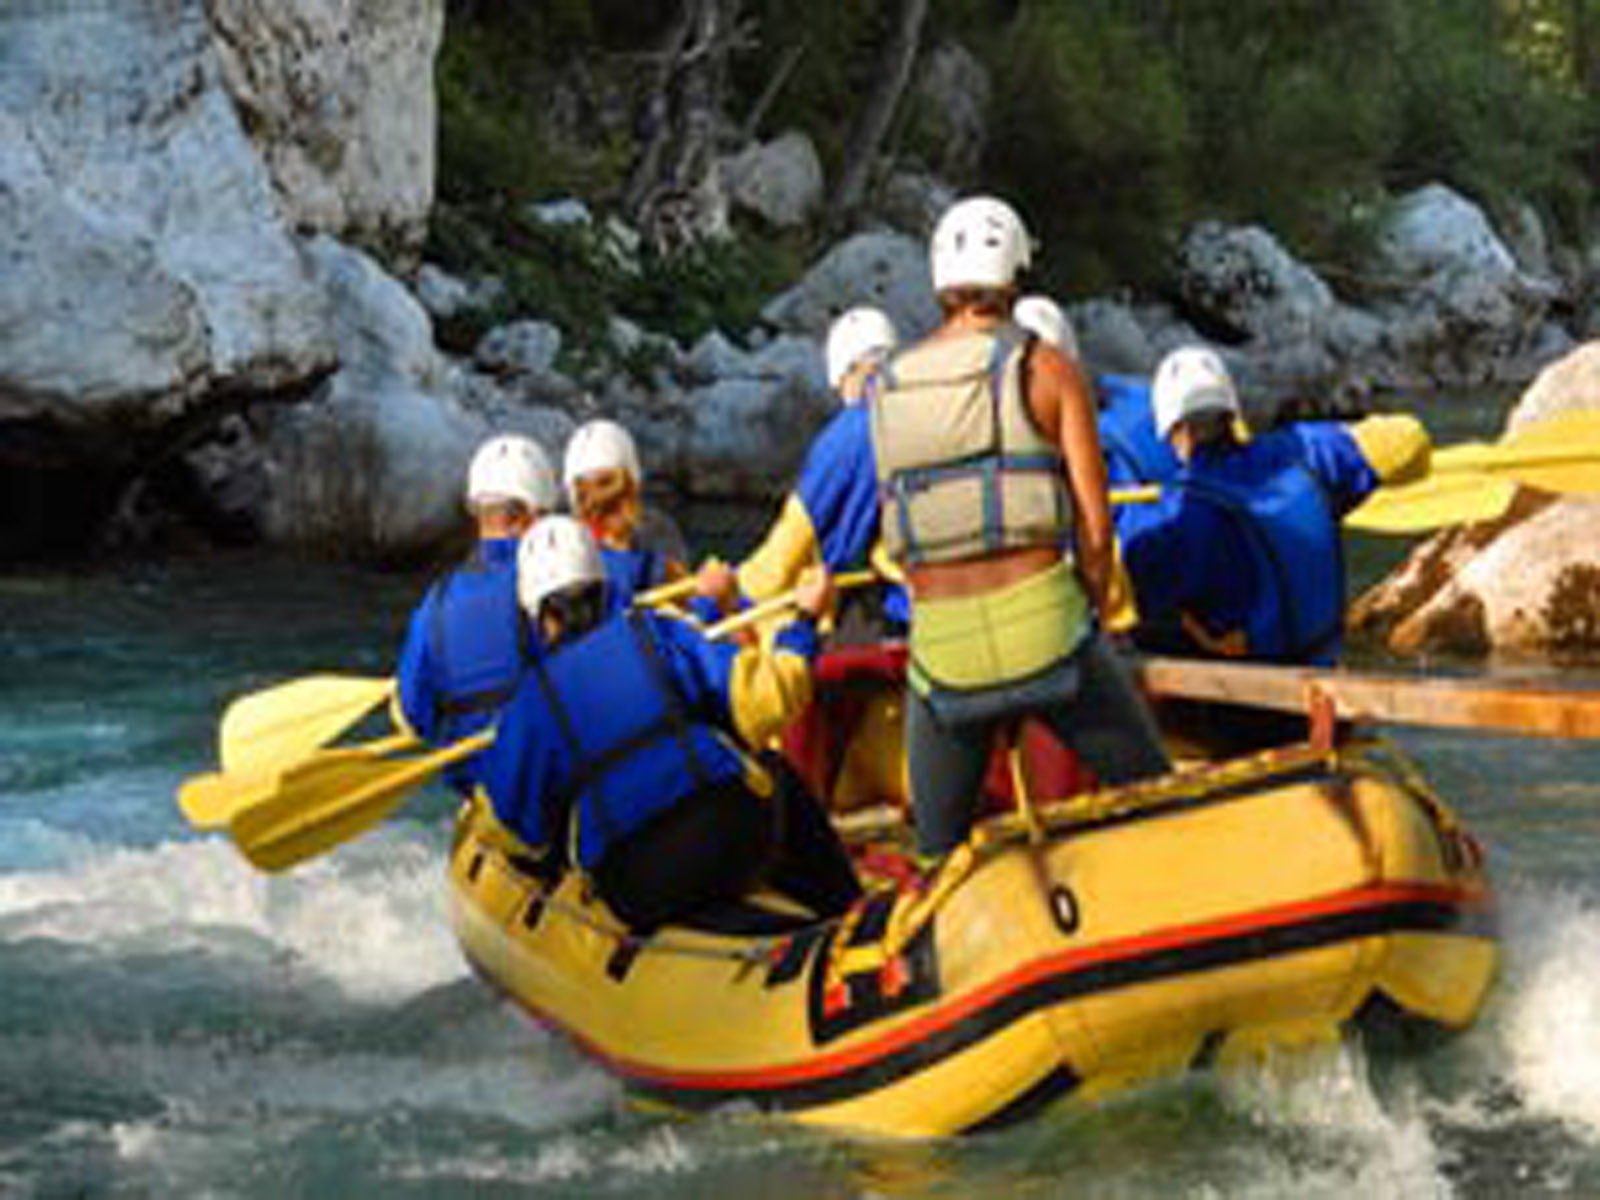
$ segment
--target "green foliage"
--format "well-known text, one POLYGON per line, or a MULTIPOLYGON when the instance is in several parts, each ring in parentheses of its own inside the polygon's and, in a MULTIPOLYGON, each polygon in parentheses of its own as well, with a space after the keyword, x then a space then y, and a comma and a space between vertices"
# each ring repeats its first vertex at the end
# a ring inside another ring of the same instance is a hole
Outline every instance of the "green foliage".
POLYGON ((548 0, 540 4, 492 6, 472 19, 449 22, 435 71, 439 113, 439 194, 448 201, 525 200, 563 193, 593 194, 613 186, 626 165, 629 147, 602 145, 576 149, 554 145, 546 125, 548 90, 555 75, 552 65, 593 36, 586 0, 548 0))
POLYGON ((734 97, 741 108, 730 114, 738 121, 758 100, 770 81, 792 54, 799 54, 792 71, 768 112, 757 134, 768 137, 788 127, 808 130, 827 169, 836 172, 842 162, 853 116, 873 82, 872 71, 894 18, 893 7, 873 0, 835 0, 827 5, 799 4, 789 0, 761 0, 753 5, 760 34, 753 48, 733 62, 734 97))
POLYGON ((1526 57, 1491 12, 1486 19, 1462 21, 1457 0, 1417 0, 1408 7, 1396 45, 1401 111, 1396 143, 1388 162, 1387 182, 1400 189, 1439 178, 1499 210, 1517 199, 1528 200, 1572 232, 1579 230, 1592 188, 1579 163, 1594 117, 1581 98, 1557 76, 1540 73, 1537 58, 1526 57))
POLYGON ((512 208, 442 206, 436 214, 427 255, 446 269, 466 275, 492 274, 506 285, 505 298, 493 309, 445 324, 437 331, 443 345, 465 351, 492 326, 523 316, 549 321, 563 330, 563 367, 579 370, 612 366, 642 377, 655 365, 648 351, 619 355, 609 339, 610 316, 621 315, 687 345, 715 327, 734 332, 755 326, 761 305, 802 271, 804 259, 801 245, 770 238, 712 243, 669 258, 631 249, 600 225, 546 225, 512 208))
MULTIPOLYGON (((1200 216, 1263 224, 1327 271, 1352 263, 1372 237, 1388 194, 1438 179, 1497 210, 1526 199, 1571 236, 1587 228, 1599 155, 1591 150, 1600 112, 1600 0, 1088 0, 932 0, 923 46, 955 38, 987 62, 995 88, 982 178, 952 182, 1012 196, 1044 243, 1042 285, 1064 296, 1161 282, 1175 237, 1200 216)), ((630 97, 654 71, 649 55, 683 12, 683 0, 453 0, 439 67, 441 193, 455 213, 475 212, 490 228, 489 246, 464 255, 513 280, 514 304, 559 319, 575 347, 586 345, 582 330, 613 310, 687 340, 713 325, 747 327, 760 300, 799 273, 807 246, 801 237, 748 239, 623 272, 591 246, 509 217, 530 200, 571 191, 604 208, 630 162, 625 106, 616 145, 556 146, 548 133, 549 81, 578 59, 609 97, 630 97)), ((781 77, 757 136, 796 126, 810 134, 833 176, 896 25, 899 0, 832 0, 827 5, 745 0, 740 13, 748 34, 731 55, 725 118, 735 129, 781 77)), ((902 164, 941 144, 937 121, 902 119, 891 145, 902 164)), ((440 244, 463 240, 446 228, 436 231, 440 244)))
POLYGON ((800 274, 805 264, 802 245, 769 236, 739 239, 723 243, 708 243, 671 257, 645 256, 640 274, 629 279, 616 297, 620 312, 647 327, 668 334, 686 346, 714 328, 736 331, 752 328, 758 321, 761 307, 800 274))
POLYGON ((995 52, 1006 69, 997 72, 992 136, 985 166, 994 189, 1015 197, 1045 249, 1043 283, 1059 294, 1084 293, 1115 283, 1154 279, 1167 255, 1169 234, 1187 209, 1186 162, 1191 134, 1169 61, 1151 51, 1143 31, 1112 4, 1027 4, 995 52))
POLYGON ((1600 14, 1590 14, 1591 30, 1561 25, 1585 7, 1542 0, 1270 0, 1028 0, 1000 41, 985 43, 998 91, 988 185, 1015 195, 1046 238, 1055 290, 1070 292, 1159 279, 1172 238, 1199 215, 1264 224, 1301 253, 1336 270, 1370 240, 1384 191, 1440 180, 1498 210, 1520 197, 1577 233, 1593 196, 1580 154, 1595 124, 1596 99, 1573 86, 1585 74, 1583 49, 1600 36, 1600 14))

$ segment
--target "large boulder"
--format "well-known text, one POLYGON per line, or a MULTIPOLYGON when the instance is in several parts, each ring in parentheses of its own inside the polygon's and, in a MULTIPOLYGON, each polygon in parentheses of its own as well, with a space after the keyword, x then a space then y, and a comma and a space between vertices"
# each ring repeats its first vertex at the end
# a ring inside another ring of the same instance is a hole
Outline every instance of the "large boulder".
POLYGON ((1377 283, 1374 311, 1385 320, 1387 349, 1397 366, 1391 383, 1407 385, 1440 385, 1525 379, 1530 372, 1526 354, 1538 345, 1552 304, 1561 292, 1553 279, 1526 273, 1480 208, 1449 188, 1434 183, 1400 197, 1385 224, 1367 275, 1377 283))
POLYGON ((162 421, 200 392, 219 387, 265 391, 313 374, 333 357, 320 294, 278 207, 271 182, 224 90, 204 6, 197 1, 158 7, 134 4, 96 8, 29 6, 0 17, 0 42, 7 46, 6 70, 0 72, 0 184, 7 202, 0 210, 0 244, 7 247, 7 269, 0 273, 0 312, 13 314, 0 349, 0 420, 25 416, 78 425, 103 419, 162 421))
POLYGON ((328 295, 339 343, 340 368, 314 401, 265 413, 259 448, 268 469, 263 529, 272 540, 351 558, 393 559, 419 557, 449 540, 462 524, 461 488, 470 456, 489 428, 456 400, 451 368, 434 348, 428 316, 411 294, 367 256, 326 237, 311 244, 311 257, 328 295))
POLYGON ((1445 532, 1424 544, 1398 571, 1359 601, 1350 614, 1353 629, 1381 638, 1390 649, 1403 654, 1434 653, 1477 656, 1493 653, 1592 657, 1600 652, 1600 500, 1586 497, 1553 498, 1524 492, 1505 518, 1497 522, 1445 532))
POLYGON ((1323 338, 1338 307, 1333 291, 1314 272, 1291 256, 1271 234, 1257 226, 1233 227, 1209 220, 1193 227, 1179 248, 1175 273, 1177 291, 1187 308, 1221 336, 1233 342, 1255 341, 1283 344, 1323 338))
POLYGON ((345 0, 210 0, 206 5, 226 87, 267 167, 292 224, 379 246, 420 246, 434 195, 436 124, 434 88, 418 84, 429 79, 444 27, 444 0, 387 0, 382 4, 352 4, 345 0))
POLYGON ((1542 420, 1570 412, 1600 410, 1600 341, 1590 341, 1545 367, 1535 378, 1512 411, 1507 423, 1507 432, 1512 433, 1536 424, 1542 420))
POLYGON ((790 484, 814 433, 827 421, 834 403, 827 385, 820 346, 811 338, 787 334, 748 350, 715 330, 701 339, 672 371, 659 370, 646 383, 618 376, 600 388, 598 411, 626 423, 638 441, 649 481, 684 498, 766 502, 790 484))
POLYGON ((388 244, 417 239, 432 195, 432 98, 428 80, 442 16, 442 0, 359 6, 327 0, 173 0, 164 4, 28 5, 0 8, 0 496, 0 556, 80 546, 126 491, 251 400, 291 400, 306 395, 338 362, 327 302, 297 235, 322 226, 380 237, 388 244))
MULTIPOLYGON (((1523 488, 1506 514, 1494 521, 1446 531, 1423 543, 1399 569, 1360 599, 1351 612, 1352 626, 1403 653, 1438 652, 1479 655, 1494 652, 1593 656, 1600 653, 1600 497, 1555 496, 1523 488)), ((1534 428, 1540 421, 1572 411, 1600 407, 1595 386, 1600 368, 1600 344, 1590 343, 1543 370, 1516 407, 1507 426, 1509 432, 1534 428)))

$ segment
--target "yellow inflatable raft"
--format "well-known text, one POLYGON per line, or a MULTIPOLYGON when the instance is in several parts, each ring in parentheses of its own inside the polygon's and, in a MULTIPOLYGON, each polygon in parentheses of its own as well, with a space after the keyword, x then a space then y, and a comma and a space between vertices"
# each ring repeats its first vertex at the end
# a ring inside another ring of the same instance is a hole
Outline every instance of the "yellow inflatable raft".
POLYGON ((1474 1020, 1497 966, 1492 903, 1479 848, 1407 762, 1379 743, 1357 739, 1333 749, 1286 748, 1124 789, 1105 790, 990 818, 926 879, 908 872, 890 820, 856 830, 870 895, 842 920, 819 923, 758 902, 638 941, 571 874, 549 891, 503 842, 479 807, 464 808, 450 867, 456 933, 474 968, 532 1016, 567 1035, 642 1098, 689 1112, 739 1104, 821 1125, 893 1135, 945 1135, 1003 1124, 1064 1096, 1086 1101, 1141 1080, 1358 1031, 1458 1030, 1474 1020))

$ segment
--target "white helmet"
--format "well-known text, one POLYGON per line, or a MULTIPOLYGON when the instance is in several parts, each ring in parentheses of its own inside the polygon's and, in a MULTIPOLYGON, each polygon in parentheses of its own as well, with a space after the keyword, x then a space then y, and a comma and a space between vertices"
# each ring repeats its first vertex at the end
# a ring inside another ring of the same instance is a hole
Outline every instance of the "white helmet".
POLYGON ((469 506, 496 501, 517 501, 536 511, 550 511, 559 505, 559 495, 553 469, 543 450, 532 439, 518 435, 501 435, 484 442, 475 453, 469 468, 466 497, 469 506))
POLYGON ((1164 439, 1179 421, 1204 412, 1226 412, 1238 417, 1241 411, 1236 387, 1221 357, 1207 347, 1189 346, 1170 352, 1160 364, 1154 378, 1152 402, 1154 420, 1158 434, 1164 439))
POLYGON ((827 335, 826 346, 827 375, 830 386, 836 390, 845 377, 863 359, 870 355, 883 355, 893 350, 898 345, 898 337, 891 321, 881 310, 866 305, 848 310, 833 322, 827 335))
POLYGON ((1018 214, 1006 203, 993 197, 979 196, 958 201, 942 215, 931 238, 930 257, 933 286, 936 293, 955 287, 1007 288, 1014 283, 1017 273, 1031 264, 1031 240, 1018 214))
POLYGON ((1013 307, 1013 318, 1019 325, 1035 334, 1043 341, 1055 347, 1065 355, 1076 360, 1080 357, 1075 331, 1067 315, 1055 301, 1046 296, 1033 294, 1020 298, 1013 307))
POLYGON ((541 604, 547 597, 578 584, 603 582, 605 575, 601 556, 589 531, 579 522, 564 514, 543 517, 522 537, 518 549, 517 583, 519 602, 528 614, 537 618, 541 604))
POLYGON ((633 478, 636 484, 642 483, 642 472, 633 438, 624 427, 614 421, 599 419, 580 426, 573 434, 567 444, 564 457, 563 479, 570 498, 576 503, 575 486, 578 479, 585 475, 604 470, 621 470, 633 478))

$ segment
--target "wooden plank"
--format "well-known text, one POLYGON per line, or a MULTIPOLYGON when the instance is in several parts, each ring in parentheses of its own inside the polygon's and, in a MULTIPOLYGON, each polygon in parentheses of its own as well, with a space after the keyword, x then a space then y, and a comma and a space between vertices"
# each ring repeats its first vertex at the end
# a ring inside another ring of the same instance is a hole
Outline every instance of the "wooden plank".
POLYGON ((1433 727, 1490 730, 1521 735, 1566 738, 1600 738, 1600 690, 1491 682, 1486 680, 1412 676, 1341 669, 1300 668, 1258 664, 1151 657, 1139 664, 1139 675, 1146 690, 1155 696, 1230 703, 1288 712, 1308 712, 1313 689, 1326 694, 1343 718, 1433 727))

